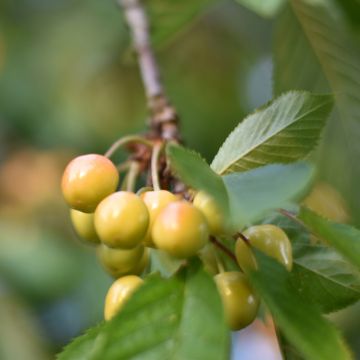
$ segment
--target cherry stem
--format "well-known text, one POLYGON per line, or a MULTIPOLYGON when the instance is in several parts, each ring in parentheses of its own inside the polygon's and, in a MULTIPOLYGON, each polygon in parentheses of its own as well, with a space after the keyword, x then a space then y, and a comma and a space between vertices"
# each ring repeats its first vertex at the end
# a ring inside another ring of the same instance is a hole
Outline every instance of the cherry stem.
POLYGON ((141 188, 135 193, 139 196, 146 192, 151 191, 154 189, 151 187, 143 187, 141 188))
POLYGON ((287 211, 289 210, 281 209, 282 208, 278 209, 278 212, 284 216, 287 217, 292 220, 302 225, 304 225, 296 216, 294 213, 287 211))
POLYGON ((118 171, 119 173, 120 171, 120 173, 128 170, 131 164, 131 162, 130 161, 126 161, 122 163, 121 163, 116 166, 118 171))
POLYGON ((225 271, 223 264, 220 258, 219 257, 217 252, 215 248, 215 245, 213 244, 212 248, 214 255, 216 263, 218 270, 219 273, 224 273, 225 271))
POLYGON ((161 152, 163 148, 163 143, 161 142, 157 142, 153 147, 153 149, 151 159, 151 176, 154 190, 157 191, 161 190, 160 182, 159 177, 158 168, 160 157, 161 152))
POLYGON ((287 210, 283 209, 278 209, 278 212, 284 216, 288 218, 294 222, 301 226, 317 238, 319 238, 318 235, 309 229, 309 227, 293 213, 287 210))
POLYGON ((210 241, 217 247, 221 250, 237 264, 237 261, 235 256, 233 252, 224 245, 214 237, 212 236, 210 236, 210 241))
POLYGON ((121 147, 128 145, 132 143, 139 143, 148 146, 150 149, 153 145, 154 144, 152 142, 140 136, 136 135, 129 135, 119 139, 111 145, 112 146, 108 149, 104 155, 105 157, 109 158, 121 147))
POLYGON ((136 184, 137 176, 139 175, 140 169, 139 163, 135 161, 132 161, 130 164, 129 170, 127 174, 126 189, 127 191, 132 192, 134 191, 136 184))
POLYGON ((243 241, 249 245, 250 243, 249 239, 248 239, 243 233, 240 232, 236 233, 233 237, 236 241, 239 238, 241 238, 243 241))

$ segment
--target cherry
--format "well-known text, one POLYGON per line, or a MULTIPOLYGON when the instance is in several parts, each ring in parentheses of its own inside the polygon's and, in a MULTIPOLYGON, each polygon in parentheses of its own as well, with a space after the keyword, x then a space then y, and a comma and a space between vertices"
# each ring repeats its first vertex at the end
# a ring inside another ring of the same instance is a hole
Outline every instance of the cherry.
POLYGON ((140 244, 144 237, 147 231, 149 223, 149 214, 146 206, 140 197, 130 192, 120 191, 106 197, 97 207, 95 213, 95 228, 102 242, 109 247, 127 249, 133 248, 140 244))
POLYGON ((155 246, 152 239, 151 234, 152 229, 155 219, 160 212, 164 207, 170 203, 178 200, 178 197, 170 192, 165 190, 158 191, 147 191, 139 195, 146 205, 148 209, 150 218, 149 227, 146 235, 144 239, 144 244, 149 247, 153 247, 155 246))
POLYGON ((225 233, 227 230, 226 220, 223 215, 215 201, 211 196, 204 192, 200 190, 196 195, 193 202, 194 206, 198 208, 205 216, 209 226, 210 233, 214 235, 219 235, 225 233))
POLYGON ((143 284, 143 280, 139 277, 134 275, 130 275, 119 278, 115 281, 111 286, 107 294, 105 299, 105 303, 104 314, 105 320, 109 320, 115 316, 122 308, 136 290, 143 284))
POLYGON ((93 154, 89 154, 77 157, 68 164, 64 172, 62 179, 62 191, 65 199, 71 208, 87 213, 93 212, 101 200, 116 190, 119 180, 118 172, 114 164, 107 158, 101 155, 93 154))
POLYGON ((341 195, 337 190, 327 183, 322 182, 317 184, 316 184, 312 191, 304 201, 304 205, 313 211, 326 218, 336 222, 344 223, 348 222, 350 217, 348 212, 347 205, 345 201, 341 195))
POLYGON ((225 313, 225 317, 231 330, 239 330, 247 326, 255 320, 259 306, 259 299, 254 293, 244 275, 239 272, 234 271, 230 272, 226 272, 220 273, 214 277, 223 303, 225 313))
POLYGON ((218 266, 216 257, 215 253, 215 249, 214 249, 212 244, 206 244, 199 252, 199 256, 203 264, 204 268, 208 273, 212 275, 216 275, 218 272, 218 266))
POLYGON ((95 244, 99 244, 100 240, 95 230, 94 221, 94 213, 84 213, 77 210, 71 209, 70 214, 73 226, 77 234, 83 239, 89 242, 95 244))
POLYGON ((192 204, 185 201, 177 201, 169 204, 159 213, 154 222, 152 230, 152 236, 154 243, 159 249, 163 250, 173 256, 179 258, 185 258, 193 256, 208 242, 209 236, 208 226, 205 218, 201 211, 196 208, 192 204))
MULTIPOLYGON (((266 224, 264 225, 257 225, 249 228, 243 232, 244 236, 248 239, 250 245, 260 250, 269 256, 273 257, 286 267, 289 272, 292 267, 292 248, 291 243, 285 232, 280 228, 271 224, 266 224)), ((256 262, 253 254, 251 251, 250 247, 245 244, 243 239, 238 239, 236 245, 236 256, 240 267, 245 271, 250 268, 256 267, 256 262)))
POLYGON ((103 244, 98 247, 97 252, 98 258, 105 269, 109 274, 116 278, 126 275, 133 274, 139 275, 139 264, 143 258, 144 252, 144 247, 142 244, 132 249, 116 249, 110 248, 103 244))

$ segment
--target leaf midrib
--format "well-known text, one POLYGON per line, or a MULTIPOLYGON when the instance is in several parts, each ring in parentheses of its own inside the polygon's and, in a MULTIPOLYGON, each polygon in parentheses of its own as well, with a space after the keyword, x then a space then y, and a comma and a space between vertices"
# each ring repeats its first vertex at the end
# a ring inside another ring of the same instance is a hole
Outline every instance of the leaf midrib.
POLYGON ((324 278, 329 281, 332 282, 337 285, 353 291, 359 294, 360 297, 360 290, 357 289, 352 287, 348 287, 336 280, 328 276, 323 274, 316 270, 310 268, 304 265, 297 260, 295 260, 294 263, 308 271, 309 271, 319 276, 324 278))
MULTIPOLYGON (((275 132, 271 133, 271 135, 265 138, 264 141, 259 142, 261 141, 256 142, 253 146, 233 160, 231 164, 227 166, 225 165, 218 173, 222 174, 228 169, 239 161, 253 151, 262 144, 266 143, 268 140, 282 132, 282 131, 303 118, 308 115, 322 107, 325 106, 331 102, 330 100, 326 100, 328 101, 323 101, 323 102, 300 116, 296 117, 294 120, 289 123, 284 124, 284 126, 280 128, 275 132)), ((257 113, 255 113, 249 116, 253 116, 257 113)))

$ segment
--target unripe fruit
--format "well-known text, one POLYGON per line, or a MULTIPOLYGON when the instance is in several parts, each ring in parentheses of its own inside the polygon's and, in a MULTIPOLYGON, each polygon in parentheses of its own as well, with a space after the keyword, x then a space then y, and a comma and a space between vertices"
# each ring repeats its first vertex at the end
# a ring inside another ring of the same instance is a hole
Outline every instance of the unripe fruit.
MULTIPOLYGON (((274 258, 284 265, 289 272, 292 267, 292 248, 291 243, 285 232, 280 228, 274 225, 268 224, 264 225, 259 225, 248 228, 247 230, 243 232, 244 236, 249 240, 250 245, 260 250, 269 256, 274 258)), ((240 267, 246 271, 247 265, 246 261, 250 264, 255 262, 255 259, 252 254, 249 248, 244 253, 244 245, 241 245, 242 239, 238 239, 236 246, 236 256, 240 267), (250 259, 252 255, 253 259, 250 259)))
POLYGON ((217 259, 215 253, 215 251, 212 244, 208 244, 202 248, 199 252, 199 256, 203 264, 204 268, 208 273, 212 275, 216 275, 218 272, 218 268, 217 259))
POLYGON ((201 191, 196 194, 193 202, 194 206, 200 210, 204 214, 209 226, 210 233, 214 235, 218 235, 222 234, 226 232, 226 220, 218 206, 212 197, 206 193, 201 191))
POLYGON ((137 275, 141 275, 145 270, 148 266, 150 261, 150 250, 147 248, 145 248, 142 257, 131 272, 132 274, 137 275))
POLYGON ((123 249, 116 249, 110 248, 103 244, 101 244, 97 250, 97 254, 100 261, 105 270, 111 275, 116 278, 126 275, 133 274, 138 274, 138 270, 139 264, 142 259, 144 252, 144 247, 142 244, 132 249, 125 250, 123 249))
POLYGON ((149 247, 153 247, 155 246, 152 239, 151 234, 152 227, 155 219, 162 209, 170 203, 178 200, 178 197, 170 192, 165 190, 161 190, 159 191, 148 191, 141 194, 140 196, 148 208, 150 219, 148 230, 146 235, 144 239, 144 244, 149 247))
POLYGON ((149 222, 149 214, 146 205, 138 196, 133 193, 124 191, 120 191, 110 195, 101 202, 96 209, 95 214, 95 228, 102 242, 109 247, 127 249, 133 248, 140 244, 146 234, 149 222))
POLYGON ((247 326, 255 320, 259 306, 259 299, 254 293, 245 277, 242 273, 234 271, 235 272, 227 272, 221 273, 215 276, 215 280, 223 303, 226 321, 231 330, 239 330, 247 326))
POLYGON ((105 320, 109 320, 119 312, 124 305, 129 299, 136 289, 143 284, 143 280, 140 277, 132 275, 127 275, 129 276, 122 277, 115 281, 109 289, 105 299, 105 303, 104 314, 105 320))
POLYGON ((101 155, 93 154, 90 154, 77 157, 68 164, 64 172, 62 179, 62 191, 65 199, 71 208, 84 212, 89 213, 93 212, 101 200, 116 190, 119 180, 118 172, 114 164, 107 158, 101 155))
POLYGON ((336 222, 345 223, 349 221, 349 214, 346 203, 340 193, 334 188, 330 185, 326 183, 318 183, 313 189, 309 195, 304 201, 304 205, 313 211, 324 217, 336 222))
POLYGON ((193 256, 208 242, 209 234, 208 226, 204 215, 196 208, 191 204, 185 201, 178 201, 169 204, 159 213, 154 222, 152 230, 152 237, 155 245, 162 250, 177 258, 185 258, 193 256))
POLYGON ((251 248, 250 244, 245 242, 242 238, 239 238, 236 243, 235 249, 235 253, 237 261, 241 269, 245 272, 249 271, 250 270, 255 270, 257 269, 257 265, 255 257, 251 249, 251 248))
POLYGON ((71 208, 70 214, 73 226, 76 232, 81 238, 86 240, 91 243, 98 244, 100 240, 95 230, 94 221, 94 213, 85 213, 72 209, 71 208))

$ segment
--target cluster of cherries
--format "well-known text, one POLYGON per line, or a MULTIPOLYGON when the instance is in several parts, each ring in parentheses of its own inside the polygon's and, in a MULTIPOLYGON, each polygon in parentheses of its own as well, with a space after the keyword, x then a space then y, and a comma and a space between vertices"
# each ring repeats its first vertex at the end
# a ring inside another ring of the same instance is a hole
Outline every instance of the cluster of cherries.
POLYGON ((247 281, 246 273, 257 266, 251 247, 257 248, 276 259, 290 271, 292 264, 292 254, 290 241, 283 230, 273 225, 260 225, 249 228, 236 240, 235 253, 238 264, 242 271, 225 271, 216 254, 217 249, 209 242, 210 236, 219 236, 228 232, 227 221, 210 195, 199 191, 192 202, 186 200, 180 195, 174 194, 166 190, 146 191, 135 193, 128 191, 117 191, 119 180, 119 172, 115 165, 105 156, 92 154, 77 157, 68 164, 62 177, 62 192, 70 208, 72 223, 79 236, 89 242, 97 245, 97 256, 107 272, 117 279, 110 288, 105 299, 104 319, 109 320, 120 310, 133 293, 143 282, 140 276, 148 266, 150 261, 149 248, 159 249, 178 259, 185 259, 199 255, 205 264, 214 261, 217 266, 214 278, 223 302, 226 319, 231 330, 238 330, 250 324, 256 317, 260 301, 247 281))

